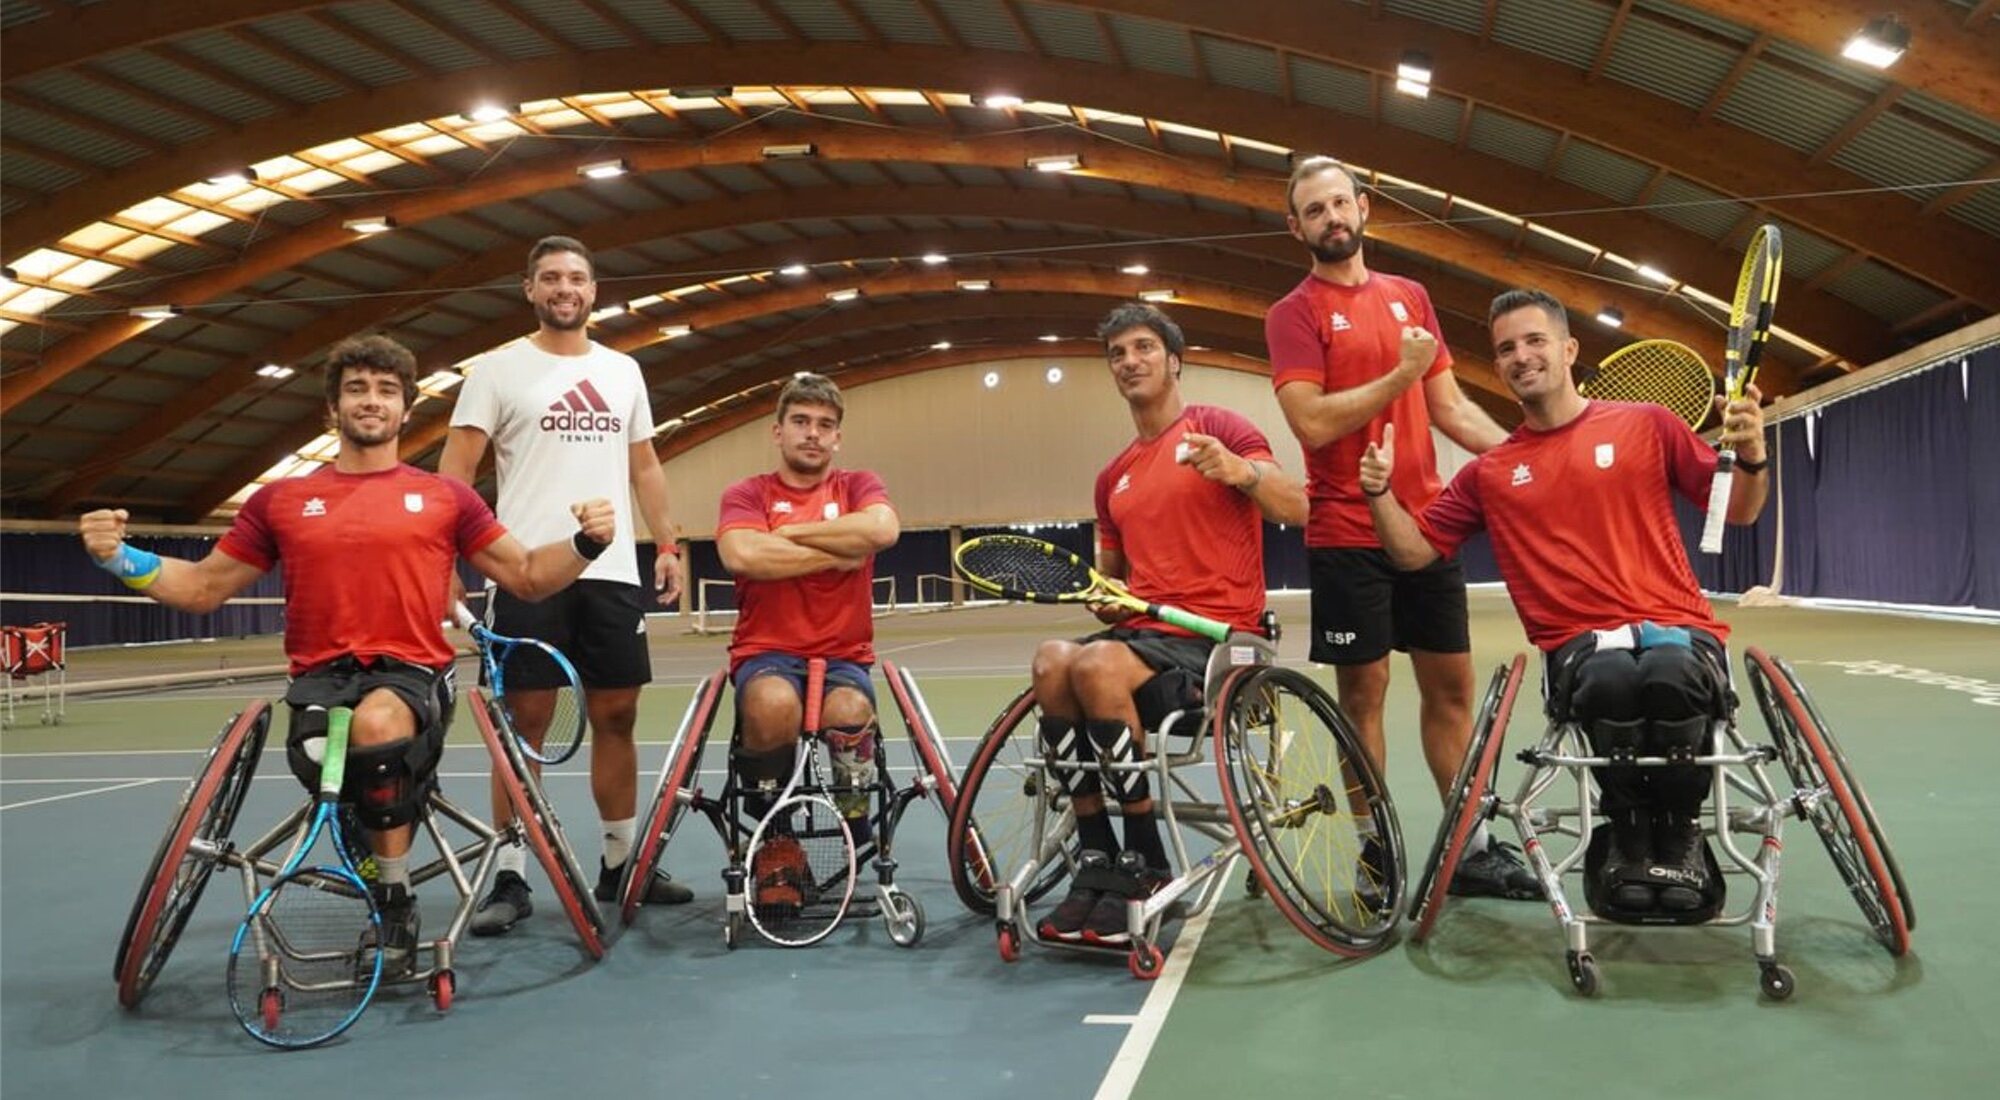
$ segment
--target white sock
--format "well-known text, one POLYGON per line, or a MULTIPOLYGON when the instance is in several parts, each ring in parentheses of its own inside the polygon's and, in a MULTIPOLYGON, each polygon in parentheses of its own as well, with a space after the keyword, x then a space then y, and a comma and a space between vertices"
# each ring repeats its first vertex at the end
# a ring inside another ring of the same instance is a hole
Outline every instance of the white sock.
POLYGON ((1489 845, 1489 838, 1486 820, 1481 820, 1474 828, 1468 838, 1464 852, 1465 857, 1488 850, 1489 845))
POLYGON ((621 868, 629 857, 636 832, 636 817, 619 820, 603 822, 604 862, 607 868, 621 868))
POLYGON ((523 844, 514 843, 503 846, 497 856, 497 867, 499 871, 510 871, 518 875, 524 875, 526 863, 526 848, 523 844))
POLYGON ((378 881, 384 885, 400 884, 408 888, 411 880, 408 865, 408 856, 388 857, 377 854, 375 858, 378 872, 378 881))

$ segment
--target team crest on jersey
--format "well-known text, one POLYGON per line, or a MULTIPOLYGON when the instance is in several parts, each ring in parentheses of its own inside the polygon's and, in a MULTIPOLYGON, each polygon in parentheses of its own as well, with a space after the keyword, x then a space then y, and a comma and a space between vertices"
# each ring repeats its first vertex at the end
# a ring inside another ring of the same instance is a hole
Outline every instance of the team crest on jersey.
POLYGON ((1330 322, 1333 331, 1347 331, 1351 329, 1352 325, 1348 318, 1341 312, 1336 311, 1331 313, 1330 322))
POLYGON ((787 501, 777 501, 772 504, 771 511, 775 514, 788 515, 793 512, 793 507, 791 503, 787 501))
POLYGON ((326 504, 322 498, 312 497, 305 502, 301 513, 303 517, 322 516, 327 512, 326 504))
POLYGON ((1600 469, 1610 469, 1614 462, 1614 445, 1610 443, 1600 443, 1595 446, 1595 466, 1600 469))
POLYGON ((403 500, 406 511, 412 513, 421 513, 424 508, 424 498, 422 494, 417 492, 405 493, 403 500))
POLYGON ((1409 324, 1410 317, 1403 302, 1391 300, 1389 304, 1390 312, 1399 323, 1409 324))
POLYGON ((1113 490, 1114 495, 1128 490, 1131 485, 1131 476, 1129 472, 1121 475, 1113 490))
POLYGON ((827 501, 823 507, 823 515, 826 520, 832 520, 838 518, 840 514, 840 508, 838 503, 833 501, 827 501))
POLYGON ((1511 485, 1518 486, 1532 483, 1532 472, 1528 464, 1524 463, 1515 466, 1512 472, 1511 485))

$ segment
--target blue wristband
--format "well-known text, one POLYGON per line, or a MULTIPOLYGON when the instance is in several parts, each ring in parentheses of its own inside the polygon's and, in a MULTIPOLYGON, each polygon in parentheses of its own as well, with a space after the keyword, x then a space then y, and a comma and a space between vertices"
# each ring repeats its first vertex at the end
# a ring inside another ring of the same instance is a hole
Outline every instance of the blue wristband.
POLYGON ((159 555, 121 543, 118 550, 111 558, 96 562, 99 567, 113 574, 130 589, 145 589, 157 579, 163 562, 159 555))

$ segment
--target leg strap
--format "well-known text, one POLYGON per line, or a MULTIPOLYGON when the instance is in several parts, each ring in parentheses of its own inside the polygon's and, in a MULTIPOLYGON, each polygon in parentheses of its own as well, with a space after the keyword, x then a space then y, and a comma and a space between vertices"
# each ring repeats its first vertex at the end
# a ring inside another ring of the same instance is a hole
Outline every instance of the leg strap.
POLYGON ((1086 723, 1090 739, 1099 760, 1105 766, 1103 783, 1120 803, 1140 802, 1150 798, 1150 783, 1143 769, 1131 767, 1142 759, 1130 729, 1124 722, 1115 720, 1091 720, 1086 723))

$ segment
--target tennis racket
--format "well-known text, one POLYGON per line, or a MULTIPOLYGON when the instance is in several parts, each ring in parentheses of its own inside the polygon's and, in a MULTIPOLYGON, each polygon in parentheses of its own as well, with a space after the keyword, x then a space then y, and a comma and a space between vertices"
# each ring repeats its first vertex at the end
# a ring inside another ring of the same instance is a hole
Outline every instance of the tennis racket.
POLYGON ((453 610, 454 621, 470 633, 480 653, 486 681, 503 724, 530 758, 544 764, 562 764, 574 756, 580 746, 587 726, 580 678, 572 663, 559 651, 541 640, 509 637, 494 633, 476 618, 463 603, 456 603, 453 610))
POLYGON ((1635 342, 1611 353, 1602 360, 1591 377, 1578 386, 1584 396, 1595 399, 1654 403, 1668 408, 1697 432, 1712 411, 1716 380, 1699 354, 1687 346, 1672 340, 1655 339, 1635 342))
POLYGON ((852 899, 856 875, 856 850, 846 817, 819 789, 823 788, 818 760, 820 705, 824 687, 825 661, 810 661, 804 729, 798 743, 794 771, 778 799, 753 830, 746 855, 750 871, 748 917, 753 927, 767 940, 780 946, 803 947, 825 939, 844 918, 852 899))
POLYGON ((1122 584, 1099 573, 1077 555, 1043 540, 1005 534, 978 537, 961 544, 955 556, 956 567, 976 588, 1004 599, 1053 604, 1107 602, 1144 614, 1221 643, 1227 641, 1231 626, 1172 607, 1148 602, 1130 593, 1122 584))
POLYGON ((328 732, 322 743, 321 779, 309 828, 290 854, 277 879, 256 898, 233 938, 227 972, 228 998, 237 1019, 251 1036, 272 1046, 295 1049, 316 1046, 341 1034, 364 1013, 380 982, 383 967, 381 918, 370 892, 355 869, 341 830, 338 811, 352 710, 341 706, 328 712, 328 732), (305 858, 325 836, 334 858, 326 863, 307 867, 305 858))
MULTIPOLYGON (((1754 379, 1768 339, 1782 270, 1782 239, 1778 226, 1768 223, 1759 227, 1747 249, 1731 308, 1724 375, 1726 395, 1731 402, 1741 397, 1754 379)), ((1722 448, 1713 480, 1699 549, 1706 554, 1720 553, 1735 467, 1734 448, 1722 448)))

